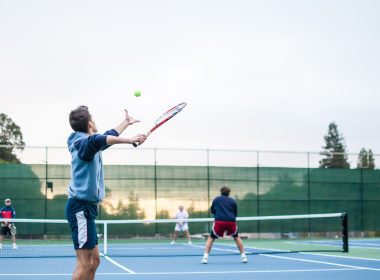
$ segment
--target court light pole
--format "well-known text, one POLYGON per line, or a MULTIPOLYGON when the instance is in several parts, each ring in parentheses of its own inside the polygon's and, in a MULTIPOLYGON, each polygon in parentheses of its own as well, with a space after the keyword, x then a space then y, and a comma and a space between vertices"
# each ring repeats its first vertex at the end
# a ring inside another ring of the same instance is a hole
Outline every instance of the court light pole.
MULTIPOLYGON (((44 219, 47 219, 47 190, 50 189, 52 193, 53 191, 53 182, 49 182, 48 177, 48 147, 45 147, 45 193, 44 212, 44 219)), ((48 239, 47 238, 47 223, 44 223, 44 240, 48 239)))
MULTIPOLYGON (((44 211, 44 219, 47 219, 47 197, 48 179, 48 147, 45 147, 45 194, 44 211)), ((47 230, 47 225, 48 224, 44 223, 44 240, 46 240, 47 230)))
MULTIPOLYGON (((260 216, 260 178, 260 154, 258 150, 256 153, 257 166, 256 173, 256 206, 257 216, 260 216)), ((257 221, 257 231, 260 235, 260 221, 257 221)))

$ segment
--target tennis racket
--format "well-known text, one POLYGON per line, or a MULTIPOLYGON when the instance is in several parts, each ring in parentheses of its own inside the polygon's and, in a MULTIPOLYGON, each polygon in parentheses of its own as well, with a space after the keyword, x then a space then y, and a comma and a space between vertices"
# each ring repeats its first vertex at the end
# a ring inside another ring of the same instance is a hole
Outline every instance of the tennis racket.
MULTIPOLYGON (((164 113, 158 118, 156 120, 153 127, 144 135, 147 137, 154 131, 159 127, 165 123, 172 118, 182 110, 187 104, 186 102, 183 102, 173 107, 164 113)), ((136 142, 132 144, 134 145, 132 146, 136 147, 140 144, 137 142, 136 142)))
POLYGON ((9 227, 11 233, 14 237, 16 234, 16 230, 17 232, 16 227, 14 224, 10 224, 9 227))

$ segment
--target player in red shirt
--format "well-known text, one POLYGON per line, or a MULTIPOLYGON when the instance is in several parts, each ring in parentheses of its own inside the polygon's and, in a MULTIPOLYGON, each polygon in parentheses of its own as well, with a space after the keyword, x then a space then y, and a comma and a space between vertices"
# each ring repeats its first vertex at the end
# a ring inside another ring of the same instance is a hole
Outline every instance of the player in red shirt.
MULTIPOLYGON (((14 231, 10 229, 14 226, 13 223, 7 222, 3 222, 1 223, 0 236, 0 249, 2 249, 2 242, 5 235, 11 235, 13 245, 13 249, 17 250, 16 239, 14 231)), ((7 198, 5 201, 5 206, 1 208, 0 209, 0 217, 6 219, 10 219, 15 217, 15 210, 11 205, 11 199, 7 198)))

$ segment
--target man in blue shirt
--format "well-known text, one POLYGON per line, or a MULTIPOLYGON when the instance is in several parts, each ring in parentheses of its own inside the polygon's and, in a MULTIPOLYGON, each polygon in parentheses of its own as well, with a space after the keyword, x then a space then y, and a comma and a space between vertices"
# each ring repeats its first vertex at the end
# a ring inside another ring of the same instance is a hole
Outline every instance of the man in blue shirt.
POLYGON ((242 241, 238 234, 238 230, 236 222, 237 212, 237 205, 234 199, 229 196, 231 190, 228 187, 224 186, 220 189, 221 195, 215 198, 212 203, 211 208, 211 212, 214 216, 215 219, 212 230, 208 239, 206 243, 204 255, 202 260, 202 264, 208 264, 208 257, 215 239, 222 237, 226 234, 228 236, 232 236, 241 254, 241 262, 246 263, 248 262, 244 249, 242 241))
POLYGON ((76 252, 77 262, 75 270, 73 274, 73 280, 82 279, 94 279, 96 270, 100 263, 97 233, 96 234, 95 219, 98 214, 97 208, 99 203, 105 197, 105 191, 102 158, 101 152, 114 144, 132 144, 136 142, 142 144, 146 138, 142 133, 130 138, 123 138, 118 136, 130 125, 139 122, 128 114, 125 109, 125 119, 115 128, 105 132, 104 134, 97 134, 97 126, 91 114, 86 106, 80 106, 70 112, 69 119, 70 125, 74 131, 68 138, 67 144, 72 157, 71 164, 71 179, 68 189, 69 198, 65 210, 67 219, 71 229, 74 246, 76 252))

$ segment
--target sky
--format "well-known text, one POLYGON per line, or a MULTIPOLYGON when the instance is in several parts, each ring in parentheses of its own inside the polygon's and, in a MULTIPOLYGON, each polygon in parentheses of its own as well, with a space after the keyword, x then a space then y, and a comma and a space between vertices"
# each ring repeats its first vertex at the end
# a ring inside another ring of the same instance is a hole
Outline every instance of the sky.
POLYGON ((88 105, 100 131, 108 130, 122 121, 125 108, 141 122, 130 127, 122 134, 126 137, 147 131, 159 115, 176 104, 185 101, 188 105, 180 114, 150 136, 144 147, 309 151, 320 151, 330 122, 336 122, 345 139, 348 152, 357 153, 363 147, 372 149, 374 153, 380 153, 379 129, 380 87, 380 1, 316 0, 201 0, 183 1, 179 0, 103 1, 95 0, 56 1, 0 0, 0 112, 7 114, 20 126, 27 146, 64 146, 71 131, 68 121, 69 111, 80 105, 88 105), (141 90, 142 96, 137 98, 133 95, 134 90, 141 90))

